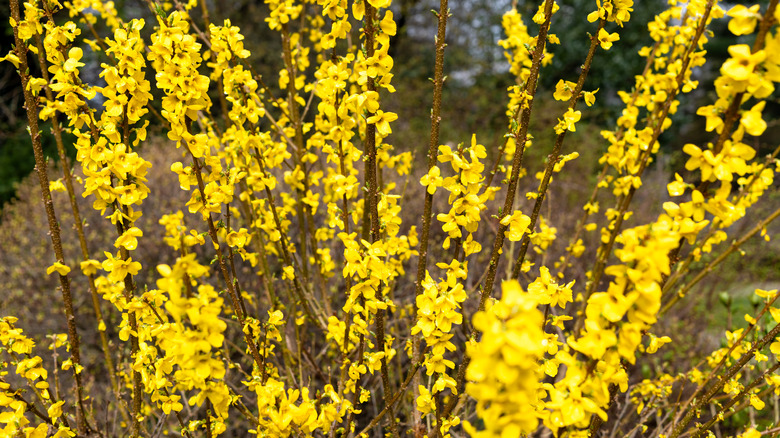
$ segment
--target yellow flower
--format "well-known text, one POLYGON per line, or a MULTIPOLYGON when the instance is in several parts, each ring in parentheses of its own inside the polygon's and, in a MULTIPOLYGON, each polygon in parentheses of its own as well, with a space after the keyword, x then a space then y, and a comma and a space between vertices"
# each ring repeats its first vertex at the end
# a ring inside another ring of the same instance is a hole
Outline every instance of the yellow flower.
POLYGON ((595 95, 599 90, 600 89, 596 89, 596 90, 588 92, 584 92, 583 95, 583 100, 584 98, 586 104, 590 107, 591 106, 595 103, 595 95))
POLYGON ((728 23, 729 30, 735 35, 745 35, 753 33, 758 20, 760 17, 759 11, 760 5, 755 5, 748 8, 743 5, 736 5, 729 10, 727 15, 733 18, 728 23))
POLYGON ((522 240, 523 236, 528 230, 528 225, 530 225, 531 219, 520 211, 516 210, 513 214, 505 216, 500 223, 508 227, 506 232, 506 236, 510 241, 514 241, 516 242, 522 240))
POLYGON ((780 309, 773 306, 769 307, 770 314, 774 320, 776 322, 780 323, 780 309))
POLYGON ((539 232, 535 232, 530 235, 531 241, 535 246, 534 250, 539 253, 545 251, 556 238, 557 228, 549 226, 543 216, 539 216, 539 232))
POLYGON ((729 46, 728 51, 731 56, 721 67, 721 73, 726 76, 736 81, 745 81, 749 79, 753 73, 758 63, 763 62, 766 56, 764 51, 759 51, 755 53, 751 53, 751 49, 748 45, 742 44, 729 46))
POLYGON ((368 4, 369 2, 373 7, 377 9, 383 8, 387 8, 391 5, 391 0, 368 0, 368 4))
POLYGON ((755 136, 759 136, 767 129, 767 123, 762 118, 762 112, 767 101, 761 101, 752 107, 750 110, 743 113, 740 120, 740 124, 744 127, 746 132, 750 135, 755 136))
POLYGON ((274 325, 278 325, 283 324, 283 320, 284 316, 282 312, 279 310, 271 311, 270 309, 268 312, 269 315, 268 324, 274 325))
POLYGON ((463 161, 458 152, 459 151, 453 151, 450 146, 446 145, 440 145, 438 148, 438 161, 442 163, 451 162, 452 167, 456 172, 460 170, 463 163, 463 161))
POLYGON ((432 195, 436 192, 437 188, 442 186, 443 179, 440 175, 440 170, 437 166, 433 166, 426 175, 421 178, 420 183, 427 188, 427 192, 432 195))
POLYGON ((481 244, 476 240, 473 239, 473 233, 469 233, 466 240, 463 244, 464 251, 466 256, 476 253, 480 252, 482 248, 481 244))
POLYGON ((606 14, 603 8, 599 7, 600 8, 588 14, 587 18, 588 22, 594 22, 600 19, 601 18, 605 18, 606 14))
POLYGON ((780 375, 774 374, 772 374, 767 376, 766 375, 765 379, 768 385, 770 385, 774 387, 774 392, 776 395, 780 394, 780 375))
POLYGON ((589 215, 593 214, 598 213, 599 209, 599 203, 597 202, 588 202, 583 206, 583 210, 589 215))
POLYGON ((696 114, 702 116, 706 117, 706 124, 705 129, 709 132, 715 130, 719 133, 721 132, 723 125, 723 121, 721 117, 721 108, 715 105, 710 105, 708 106, 703 106, 698 109, 696 114))
POLYGON ((80 262, 80 267, 84 275, 88 276, 96 274, 98 269, 100 269, 101 265, 97 260, 92 259, 80 262))
POLYGON ((677 173, 675 173, 675 181, 667 184, 667 189, 670 196, 679 196, 685 193, 685 189, 689 186, 684 181, 681 176, 677 173))
POLYGON ((63 68, 66 72, 71 73, 76 72, 77 68, 84 66, 85 64, 78 61, 83 57, 83 53, 82 49, 78 47, 74 47, 69 50, 68 55, 68 59, 64 62, 63 68))
POLYGON ((697 190, 693 190, 691 197, 691 201, 680 205, 682 214, 686 217, 691 217, 694 221, 699 222, 703 220, 705 213, 704 204, 705 200, 703 194, 697 190))
POLYGON ((20 63, 20 61, 18 57, 14 51, 10 51, 6 56, 2 57, 0 57, 0 62, 5 61, 11 62, 18 70, 20 63))
POLYGON ((611 33, 607 32, 604 28, 600 28, 598 35, 598 38, 600 45, 604 50, 608 50, 612 47, 612 43, 619 40, 619 35, 616 33, 611 33))
POLYGON ((650 342, 646 350, 647 353, 652 354, 656 352, 661 347, 666 344, 671 342, 671 338, 667 336, 660 337, 660 338, 650 334, 650 342))
POLYGON ((45 381, 48 375, 48 371, 42 367, 42 359, 38 356, 32 356, 21 360, 17 363, 16 374, 30 380, 35 380, 39 378, 45 381))
POLYGON ((102 262, 102 269, 109 272, 108 279, 117 282, 124 280, 127 275, 136 275, 140 270, 142 266, 139 262, 134 262, 131 257, 126 260, 120 258, 116 258, 110 253, 104 251, 104 255, 108 258, 102 262))
POLYGON ((384 137, 389 136, 392 132, 389 123, 397 119, 398 118, 397 114, 390 112, 385 112, 379 109, 375 114, 367 118, 366 121, 367 123, 376 125, 377 133, 384 137))
POLYGON ((295 275, 293 266, 285 266, 283 269, 283 279, 286 279, 291 280, 295 278, 295 275))
POLYGON ((756 295, 762 298, 767 299, 773 299, 777 293, 779 291, 776 289, 767 291, 767 290, 760 289, 756 289, 755 291, 756 295))
POLYGON ((750 397, 750 403, 752 407, 758 410, 762 410, 765 406, 765 403, 755 394, 751 394, 750 397))
POLYGON ((567 130, 572 132, 576 131, 575 123, 579 121, 581 117, 581 111, 575 111, 571 108, 568 108, 564 116, 563 120, 558 119, 559 123, 556 125, 555 130, 557 134, 561 134, 567 130))
POLYGON ((114 246, 118 248, 123 247, 129 251, 135 250, 137 247, 137 238, 143 235, 143 231, 136 227, 132 227, 127 230, 119 237, 116 240, 114 246))
POLYGON ((60 192, 66 192, 66 188, 65 186, 59 178, 58 180, 56 180, 50 181, 49 188, 50 191, 53 192, 57 191, 60 192))
MULTIPOLYGON (((24 429, 25 438, 46 438, 48 435, 48 427, 46 423, 43 423, 34 428, 30 427, 24 429)), ((5 421, 0 421, 1 422, 5 423, 5 421)), ((10 411, 9 414, 13 414, 10 411)))
POLYGON ((58 261, 54 263, 54 264, 47 268, 47 275, 49 275, 56 271, 59 275, 64 276, 68 274, 71 270, 69 267, 63 264, 58 261))
POLYGON ((64 401, 59 401, 55 403, 54 403, 48 408, 47 412, 50 418, 55 421, 58 418, 62 415, 62 406, 64 403, 64 401))
MULTIPOLYGON (((760 438, 762 434, 757 429, 753 428, 749 428, 743 433, 738 436, 738 438, 760 438)), ((751 405, 753 402, 753 396, 755 395, 751 395, 751 405)))
MULTIPOLYGON (((540 4, 535 15, 531 18, 533 22, 540 25, 543 24, 546 18, 544 4, 540 4)), ((554 14, 559 10, 560 6, 554 1, 553 6, 551 13, 554 14)))
POLYGON ((418 396, 416 400, 417 408, 421 413, 426 414, 435 411, 436 407, 432 397, 430 393, 426 387, 419 385, 420 396, 418 396))
POLYGON ((568 81, 561 79, 556 85, 556 90, 554 94, 554 99, 561 101, 568 101, 572 96, 573 91, 576 87, 576 83, 568 81))
POLYGON ((387 10, 383 18, 380 23, 380 27, 383 34, 391 36, 395 35, 397 30, 397 26, 393 18, 393 13, 391 10, 387 10))
POLYGON ((432 388, 432 393, 438 393, 443 391, 446 389, 450 389, 454 395, 458 393, 455 380, 451 377, 445 374, 443 374, 438 377, 432 388))
POLYGON ((579 338, 570 337, 567 342, 572 348, 596 360, 602 359, 607 350, 617 345, 617 338, 614 332, 609 329, 604 329, 595 321, 590 319, 586 319, 585 324, 585 330, 579 338))
POLYGON ((232 231, 227 235, 226 240, 228 246, 233 247, 243 248, 246 244, 248 240, 248 232, 246 228, 242 228, 237 231, 232 231))
POLYGON ((559 306, 564 309, 568 302, 572 302, 572 291, 573 281, 566 285, 558 285, 551 275, 547 267, 542 266, 540 269, 540 275, 533 283, 529 284, 528 289, 529 294, 536 298, 540 304, 549 304, 552 306, 559 306))
POLYGON ((66 438, 75 437, 76 433, 69 428, 65 426, 59 426, 57 432, 51 437, 54 438, 66 438))

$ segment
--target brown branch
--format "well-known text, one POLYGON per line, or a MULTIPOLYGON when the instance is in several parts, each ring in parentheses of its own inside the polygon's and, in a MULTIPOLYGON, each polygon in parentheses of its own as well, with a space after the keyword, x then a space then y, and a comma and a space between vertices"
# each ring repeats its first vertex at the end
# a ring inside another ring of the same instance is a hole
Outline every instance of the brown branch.
POLYGON ((695 401, 682 419, 676 426, 668 438, 677 438, 692 420, 698 411, 716 394, 721 390, 726 383, 732 378, 753 358, 756 351, 760 351, 780 333, 780 325, 777 325, 761 339, 753 344, 751 348, 741 356, 739 360, 727 370, 725 374, 721 376, 720 380, 707 391, 705 395, 695 401))
MULTIPOLYGON (((528 227, 528 232, 524 235, 520 250, 516 259, 512 273, 512 278, 518 278, 530 243, 530 236, 535 228, 545 196, 549 186, 555 166, 559 159, 564 139, 568 130, 563 130, 557 137, 552 152, 548 157, 548 161, 542 181, 539 187, 528 227)), ((569 101, 568 108, 574 110, 581 95, 585 81, 589 73, 594 57, 596 50, 599 46, 598 32, 603 29, 606 23, 606 19, 602 19, 599 23, 598 27, 591 39, 591 44, 580 74, 575 88, 569 101)), ((506 214, 511 214, 511 211, 507 211, 506 214)))
MULTIPOLYGON (((11 14, 17 25, 13 27, 15 43, 14 49, 19 60, 19 67, 18 71, 22 84, 25 102, 25 106, 36 166, 42 200, 46 211, 52 245, 57 262, 65 264, 64 254, 61 241, 59 224, 56 216, 50 191, 46 160, 44 156, 38 122, 38 102, 28 85, 30 79, 26 44, 19 35, 18 23, 21 23, 19 4, 19 0, 11 0, 11 14)), ((76 327, 76 322, 68 275, 58 274, 68 329, 68 338, 73 365, 77 402, 77 430, 80 435, 84 435, 87 430, 87 425, 83 401, 84 399, 82 382, 80 373, 82 368, 81 364, 79 339, 76 327)))
MULTIPOLYGON (((374 243, 381 240, 378 206, 377 156, 376 139, 377 130, 375 123, 367 123, 365 135, 366 158, 364 172, 368 190, 365 206, 369 210, 370 224, 370 242, 374 243)), ((367 60, 375 56, 375 51, 377 24, 376 10, 368 1, 364 0, 365 8, 364 26, 365 44, 367 51, 367 60)), ((389 424, 392 436, 399 437, 398 428, 392 406, 392 400, 387 359, 383 354, 380 360, 380 368, 385 406, 389 411, 389 424)), ((376 314, 376 329, 377 347, 385 352, 385 309, 379 309, 376 314)), ((377 92, 376 78, 369 78, 367 85, 368 91, 377 92)))
MULTIPOLYGON (((440 0, 440 7, 437 15, 438 19, 437 34, 435 40, 435 61, 433 86, 433 104, 431 114, 431 124, 428 154, 428 172, 433 168, 437 161, 437 150, 439 141, 441 114, 442 92, 444 81, 444 56, 447 19, 449 18, 448 0, 440 0)), ((426 190, 422 219, 423 223, 418 250, 419 255, 417 268, 415 297, 419 297, 423 292, 423 283, 427 269, 427 260, 432 213, 432 205, 433 195, 426 190)), ((412 350, 413 360, 421 360, 420 335, 416 334, 413 338, 412 350)), ((419 432, 422 428, 422 420, 419 410, 413 409, 413 416, 415 437, 419 438, 419 432)), ((414 394, 418 396, 418 386, 420 382, 420 377, 418 373, 413 373, 415 384, 413 388, 414 394)), ((417 320, 416 299, 413 303, 415 310, 415 325, 417 320)))

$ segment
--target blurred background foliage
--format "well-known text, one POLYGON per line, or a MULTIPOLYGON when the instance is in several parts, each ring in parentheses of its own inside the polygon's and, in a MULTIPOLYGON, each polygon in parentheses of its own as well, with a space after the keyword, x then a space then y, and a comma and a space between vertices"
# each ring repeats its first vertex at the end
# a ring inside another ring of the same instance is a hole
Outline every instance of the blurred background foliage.
MULTIPOLYGON (((514 4, 526 20, 531 35, 536 32, 536 25, 530 20, 539 5, 537 1, 485 0, 451 0, 449 4, 452 14, 448 28, 445 73, 448 77, 444 92, 442 143, 459 143, 468 140, 473 132, 486 145, 498 145, 505 131, 506 88, 513 83, 503 51, 496 42, 504 36, 500 16, 514 4)), ((436 18, 431 11, 439 8, 436 0, 397 0, 392 4, 399 31, 392 44, 396 93, 384 97, 386 105, 400 116, 392 140, 398 150, 422 151, 427 143, 429 125, 430 97, 436 18)), ((586 90, 599 90, 595 107, 583 112, 584 122, 600 127, 611 126, 623 106, 616 93, 633 82, 633 76, 641 72, 645 62, 636 53, 650 42, 646 24, 667 5, 665 0, 646 0, 635 4, 631 19, 620 31, 620 39, 609 52, 600 51, 588 78, 586 90)), ((11 63, 0 63, 0 208, 15 196, 17 184, 34 166, 22 105, 19 79, 11 63)), ((567 0, 559 2, 562 7, 554 19, 553 30, 563 44, 549 46, 553 61, 541 74, 539 101, 550 101, 551 110, 557 108, 551 96, 558 79, 575 80, 589 43, 589 33, 595 26, 584 18, 595 6, 595 0, 567 0)), ((281 42, 264 22, 268 12, 264 2, 244 0, 231 2, 207 1, 211 23, 221 23, 227 18, 241 28, 252 55, 251 62, 270 88, 274 88, 281 65, 281 42)), ((727 47, 738 40, 727 31, 725 19, 714 25, 715 37, 708 46, 708 65, 698 71, 698 78, 706 85, 685 99, 674 121, 682 127, 683 135, 668 135, 660 140, 662 148, 671 153, 687 142, 702 144, 711 137, 703 130, 704 120, 694 113, 703 101, 712 100, 711 81, 727 54, 727 47)), ((146 33, 152 32, 154 18, 142 3, 134 0, 114 1, 121 17, 146 17, 146 33)), ((99 64, 103 61, 86 49, 84 79, 88 82, 100 85, 99 64)), ((539 141, 552 136, 553 117, 541 121, 538 111, 532 132, 539 141)), ((13 37, 7 19, 2 18, 0 40, 3 54, 11 49, 13 37)), ((47 154, 55 158, 56 150, 49 136, 44 136, 47 154)), ((775 100, 767 107, 766 115, 780 115, 780 107, 775 100)), ((212 111, 219 120, 221 110, 215 95, 212 111)), ((201 28, 204 22, 197 7, 192 13, 201 28)), ((0 6, 0 16, 8 17, 8 3, 0 6)), ((770 137, 777 127, 770 123, 770 137)), ((160 122, 152 117, 152 125, 160 122)))

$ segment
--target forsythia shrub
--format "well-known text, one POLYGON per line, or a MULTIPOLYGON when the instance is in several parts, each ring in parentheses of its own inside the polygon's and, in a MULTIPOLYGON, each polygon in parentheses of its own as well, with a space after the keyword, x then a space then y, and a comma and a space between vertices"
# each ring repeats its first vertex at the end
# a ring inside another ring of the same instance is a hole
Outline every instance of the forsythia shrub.
POLYGON ((441 0, 437 16, 430 139, 419 204, 403 197, 413 164, 412 152, 396 152, 391 144, 396 115, 382 101, 395 90, 391 41, 397 30, 390 0, 267 0, 267 25, 280 36, 283 67, 274 84, 254 73, 242 31, 229 21, 209 23, 206 3, 200 3, 202 21, 189 16, 199 2, 146 2, 153 20, 121 18, 110 1, 11 0, 15 48, 3 58, 18 67, 54 254, 46 272, 58 276, 69 333, 49 336, 50 348, 68 358, 51 366, 24 331, 25 323, 10 315, 0 318, 0 437, 134 436, 380 436, 551 436, 708 436, 737 411, 749 410, 752 423, 736 431, 745 437, 778 436, 777 412, 780 389, 777 290, 755 292, 762 303, 745 328, 726 333, 724 346, 685 372, 638 379, 632 369, 641 355, 652 354, 675 339, 652 334, 657 321, 717 266, 780 215, 752 216, 748 232, 736 236, 734 225, 772 191, 779 150, 761 157, 750 144, 769 126, 762 113, 780 81, 780 13, 776 3, 722 9, 715 0, 674 1, 647 26, 652 43, 640 51, 648 65, 619 96, 625 106, 613 129, 604 129, 603 169, 572 235, 561 235, 541 213, 553 176, 580 155, 576 149, 564 155, 564 141, 599 95, 586 84, 595 56, 619 43, 621 27, 641 5, 630 0, 598 0, 585 17, 593 27, 579 77, 560 78, 552 98, 569 103, 553 128, 555 142, 535 190, 524 194, 532 206, 521 212, 518 186, 528 167, 523 157, 533 138, 529 130, 539 79, 554 53, 557 3, 545 0, 531 18, 511 9, 501 20, 507 37, 500 42, 516 81, 508 90, 506 136, 499 147, 482 145, 476 135, 456 146, 439 144, 446 31, 451 9, 441 0), (698 109, 713 141, 682 148, 688 160, 666 189, 671 198, 649 223, 628 223, 634 198, 683 97, 699 86, 694 69, 705 64, 712 20, 728 19, 728 29, 751 44, 732 45, 715 81, 715 101, 698 109), (150 120, 161 126, 179 159, 168 164, 190 201, 158 218, 175 263, 153 266, 133 253, 146 232, 137 226, 150 193, 144 149, 150 120), (87 277, 104 364, 85 363, 70 280, 78 275, 87 277), (42 153, 38 120, 50 121, 64 162, 63 130, 76 136, 78 179, 66 163, 62 180, 50 181, 42 153), (89 250, 75 196, 74 182, 114 231, 112 246, 89 250), (65 260, 57 216, 73 214, 83 259, 65 260), (100 58, 100 85, 85 82, 80 71, 92 57, 100 58), (71 198, 71 211, 54 211, 51 190, 65 190, 71 198), (92 376, 101 367, 109 373, 110 392, 92 387, 92 376), (559 260, 545 258, 552 244, 564 238, 567 251, 559 260), (155 282, 138 284, 141 271, 155 272, 155 282), (32 59, 40 63, 41 77, 30 76, 32 59), (93 25, 100 19, 110 32, 101 36, 93 25), (575 281, 574 266, 588 273, 584 281, 575 281), (73 383, 74 391, 60 391, 61 382, 73 383), (411 211, 420 223, 402 223, 411 211), (211 111, 217 98, 223 111, 211 111))

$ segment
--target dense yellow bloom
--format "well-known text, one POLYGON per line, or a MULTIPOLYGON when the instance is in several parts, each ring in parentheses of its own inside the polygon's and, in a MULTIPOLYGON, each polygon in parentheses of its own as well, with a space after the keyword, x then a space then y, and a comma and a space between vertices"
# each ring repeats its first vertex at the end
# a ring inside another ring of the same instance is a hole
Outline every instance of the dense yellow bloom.
MULTIPOLYGON (((520 83, 525 83, 529 76, 532 62, 532 58, 525 46, 533 44, 533 39, 528 33, 527 26, 523 23, 522 18, 518 11, 513 8, 504 14, 502 18, 502 26, 507 38, 499 41, 499 45, 505 50, 504 54, 510 64, 510 72, 517 78, 520 83)), ((544 59, 547 63, 551 61, 552 55, 545 53, 544 59)))
POLYGON ((538 424, 538 413, 534 407, 539 401, 537 391, 540 385, 538 377, 538 361, 544 356, 542 322, 542 315, 536 308, 537 302, 514 281, 503 283, 502 298, 485 311, 476 313, 473 326, 483 334, 480 342, 469 346, 468 353, 472 359, 467 370, 466 392, 477 401, 477 413, 484 421, 485 430, 477 431, 471 424, 465 423, 466 430, 474 437, 515 436, 532 432, 538 424))
POLYGON ((734 173, 742 175, 747 171, 746 161, 752 159, 755 155, 755 150, 749 146, 740 142, 726 141, 720 154, 716 156, 711 149, 712 145, 708 145, 709 149, 703 150, 696 146, 691 144, 687 144, 683 147, 683 151, 691 156, 685 164, 686 169, 691 170, 700 169, 703 181, 712 181, 716 180, 731 181, 734 173))
POLYGON ((461 303, 467 298, 463 285, 458 281, 466 276, 465 270, 457 269, 448 270, 446 281, 434 282, 427 272, 423 284, 424 292, 417 297, 418 319, 416 324, 410 332, 414 335, 420 333, 432 352, 426 359, 425 364, 428 375, 435 373, 445 373, 448 368, 454 368, 454 363, 444 358, 446 351, 455 351, 455 345, 450 342, 453 324, 458 325, 462 324, 462 316, 459 310, 461 303))
MULTIPOLYGON (((160 29, 152 35, 151 52, 148 57, 156 71, 157 86, 166 93, 163 103, 162 115, 170 122, 171 126, 168 136, 171 140, 179 141, 183 139, 189 141, 191 138, 186 127, 186 118, 194 119, 198 110, 208 109, 210 101, 206 93, 210 82, 208 77, 198 74, 197 69, 202 61, 200 52, 201 44, 197 42, 193 36, 188 34, 189 24, 184 14, 175 10, 166 21, 159 20, 160 29)), ((195 156, 201 155, 196 147, 195 156)))
MULTIPOLYGON (((519 436, 533 433, 540 424, 558 436, 581 437, 608 415, 617 391, 628 392, 640 418, 652 409, 665 413, 672 390, 688 383, 703 384, 707 369, 723 359, 728 367, 751 349, 756 339, 739 340, 745 328, 727 332, 725 343, 698 369, 630 384, 626 364, 636 363, 639 353, 653 354, 673 339, 651 334, 663 303, 675 302, 676 266, 688 266, 731 238, 729 227, 773 189, 776 163, 759 157, 746 136, 763 136, 770 124, 765 101, 780 80, 780 35, 770 26, 762 44, 732 46, 715 82, 716 100, 696 111, 720 137, 705 146, 684 145, 688 173, 665 185, 669 195, 683 198, 663 204, 664 213, 648 224, 621 225, 639 218, 621 204, 648 183, 643 174, 659 150, 658 135, 669 129, 681 95, 700 86, 693 69, 704 65, 709 22, 724 13, 703 0, 674 1, 648 25, 653 44, 640 50, 648 65, 628 91, 617 94, 625 104, 614 131, 603 131, 605 172, 598 185, 619 198, 616 206, 598 196, 583 206, 585 216, 603 213, 601 236, 578 235, 565 245, 554 245, 561 219, 552 208, 531 227, 525 204, 496 212, 496 197, 506 186, 503 175, 527 176, 532 166, 514 170, 508 163, 519 147, 530 148, 535 137, 516 126, 535 98, 529 86, 534 58, 547 66, 552 58, 545 46, 561 43, 553 32, 538 42, 514 8, 501 18, 507 37, 499 42, 516 82, 508 88, 509 135, 500 151, 472 141, 438 146, 437 163, 419 179, 426 192, 447 191, 434 205, 432 239, 446 249, 428 247, 418 295, 408 299, 418 245, 417 228, 401 223, 411 203, 404 191, 414 163, 412 151, 399 152, 390 144, 396 115, 385 104, 396 68, 390 45, 399 29, 389 0, 266 0, 268 27, 281 35, 283 68, 264 79, 253 71, 242 31, 228 20, 199 29, 200 21, 189 14, 198 2, 160 4, 148 47, 144 20, 120 20, 112 2, 77 0, 64 4, 78 23, 51 18, 32 1, 24 3, 25 20, 13 24, 25 42, 41 35, 51 80, 31 78, 27 88, 38 98, 41 119, 67 119, 84 179, 84 197, 119 230, 103 260, 87 259, 79 264, 103 298, 114 304, 116 318, 100 319, 97 331, 132 343, 132 354, 121 344, 120 388, 133 386, 133 375, 140 376, 143 404, 137 415, 155 417, 199 406, 184 427, 196 434, 206 427, 216 436, 243 422, 233 418, 239 410, 253 428, 246 433, 262 436, 354 435, 384 401, 379 386, 390 380, 384 396, 396 395, 416 347, 423 353, 417 397, 398 397, 394 422, 415 410, 444 438, 461 419, 441 410, 448 406, 473 408, 480 420, 463 428, 474 436, 519 436), (156 266, 156 290, 135 278, 143 268, 135 252, 143 235, 140 206, 156 187, 148 187, 149 162, 141 156, 151 109, 160 107, 166 133, 186 158, 166 165, 188 193, 187 210, 205 221, 194 226, 181 210, 160 217, 172 261, 156 266), (518 245, 498 246, 498 264, 487 266, 481 250, 496 233, 496 221, 507 230, 496 242, 529 240, 534 247, 521 262, 522 284, 512 280, 483 298, 486 310, 474 314, 472 336, 464 322, 470 291, 484 291, 486 275, 511 267, 518 245), (565 273, 573 257, 596 254, 583 291, 565 273), (376 199, 368 197, 368 144, 376 146, 376 199), (87 84, 79 71, 97 56, 101 86, 87 84), (153 103, 147 60, 164 97, 153 103), (108 34, 90 42, 81 37, 82 25, 108 34), (210 278, 213 250, 222 252, 212 262, 226 278, 210 278), (213 97, 218 95, 224 119, 211 112, 213 97), (455 371, 466 353, 472 362, 460 374, 455 371), (405 357, 397 357, 398 339, 407 340, 405 357)), ((64 424, 73 416, 67 401, 51 402, 46 361, 33 354, 34 343, 14 326, 15 318, 1 318, 0 344, 11 360, 0 359, 0 378, 13 371, 41 394, 38 409, 57 423, 36 425, 21 391, 0 379, 0 435, 41 437, 74 435, 64 424)), ((621 37, 603 27, 624 24, 633 10, 632 0, 599 0, 587 20, 600 23, 594 41, 607 51, 621 37)), ((736 6, 729 12, 731 33, 745 36, 780 16, 762 17, 759 6, 736 6)), ((575 93, 579 83, 559 79, 553 99, 592 105, 598 90, 575 93)), ((557 121, 555 133, 574 132, 583 115, 572 106, 557 121)), ((772 353, 780 356, 780 342, 753 353, 748 369, 762 370, 772 353)), ((724 393, 734 395, 747 388, 744 373, 725 381, 724 393)), ((743 403, 759 411, 771 403, 752 388, 743 403)), ((745 315, 752 328, 780 319, 780 310, 770 305, 767 320, 745 315)), ((581 153, 573 150, 550 163, 555 174, 581 153)), ((534 24, 547 22, 544 4, 532 9, 534 24)), ((70 276, 70 267, 57 261, 46 271, 70 276)), ((767 388, 780 392, 780 376, 766 375, 767 388)), ((522 204, 541 195, 523 188, 522 204)), ((756 291, 767 303, 777 291, 756 291)), ((66 190, 62 182, 52 181, 49 190, 66 190)), ((598 225, 592 217, 582 229, 592 231, 598 225)), ((71 359, 61 366, 83 372, 71 359)), ((15 52, 2 59, 21 64, 15 52)))

